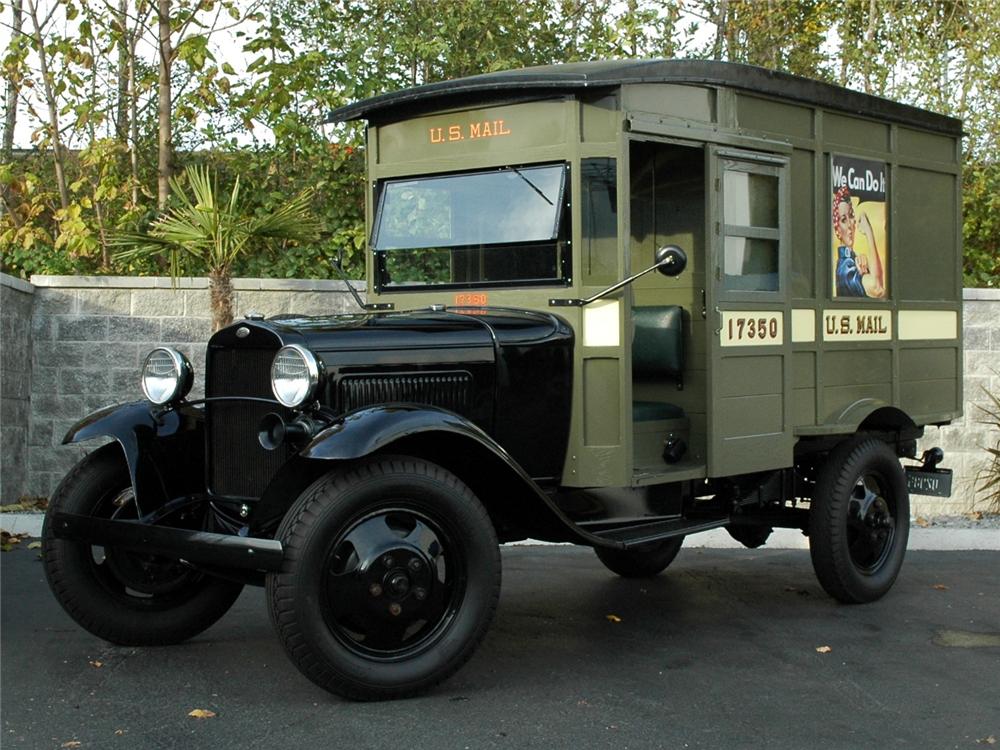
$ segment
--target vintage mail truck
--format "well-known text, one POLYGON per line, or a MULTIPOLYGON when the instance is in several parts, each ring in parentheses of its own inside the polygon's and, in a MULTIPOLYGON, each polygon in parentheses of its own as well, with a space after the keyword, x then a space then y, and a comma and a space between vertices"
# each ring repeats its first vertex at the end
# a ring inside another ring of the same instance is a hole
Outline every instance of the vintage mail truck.
POLYGON ((71 472, 53 497, 45 527, 44 564, 52 589, 71 617, 99 637, 123 644, 161 644, 188 639, 224 614, 245 583, 264 584, 273 624, 291 659, 308 678, 334 693, 363 700, 409 695, 438 683, 466 662, 492 622, 500 585, 499 542, 529 538, 590 545, 605 566, 623 576, 654 576, 671 564, 686 535, 721 527, 750 548, 764 544, 774 527, 798 528, 808 535, 815 572, 828 594, 850 604, 884 596, 900 571, 908 538, 909 490, 950 492, 950 476, 937 449, 915 456, 924 426, 945 424, 961 415, 960 121, 882 99, 764 69, 702 61, 613 61, 499 72, 394 92, 338 109, 332 119, 367 123, 367 298, 355 314, 308 317, 248 315, 208 342, 204 399, 186 399, 195 373, 180 352, 162 347, 149 354, 141 378, 145 399, 93 413, 70 431, 65 442, 112 437, 71 472))

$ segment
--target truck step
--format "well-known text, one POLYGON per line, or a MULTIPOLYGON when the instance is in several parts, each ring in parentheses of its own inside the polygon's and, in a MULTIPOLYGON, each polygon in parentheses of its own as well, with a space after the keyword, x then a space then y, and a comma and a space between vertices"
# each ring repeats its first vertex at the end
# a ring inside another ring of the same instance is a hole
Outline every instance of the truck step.
POLYGON ((729 515, 724 517, 687 519, 682 518, 644 522, 629 522, 624 525, 591 532, 593 535, 609 542, 621 544, 627 548, 647 543, 709 530, 723 526, 730 522, 729 515))

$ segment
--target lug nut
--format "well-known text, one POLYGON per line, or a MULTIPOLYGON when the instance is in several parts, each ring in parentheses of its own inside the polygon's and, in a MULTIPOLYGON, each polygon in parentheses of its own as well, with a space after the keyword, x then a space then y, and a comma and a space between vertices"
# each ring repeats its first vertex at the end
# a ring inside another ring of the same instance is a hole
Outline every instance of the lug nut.
POLYGON ((399 616, 402 610, 401 606, 397 603, 392 603, 389 607, 389 613, 393 616, 399 616))
POLYGON ((414 558, 410 560, 408 567, 412 572, 417 572, 421 569, 422 565, 420 559, 414 558))
POLYGON ((382 559, 382 564, 387 568, 391 568, 394 564, 394 560, 392 556, 387 554, 382 559))
POLYGON ((383 589, 381 585, 377 583, 370 584, 369 591, 370 595, 374 597, 378 597, 382 595, 383 589))
POLYGON ((416 599, 420 601, 426 600, 427 592, 424 588, 416 588, 413 593, 416 599))

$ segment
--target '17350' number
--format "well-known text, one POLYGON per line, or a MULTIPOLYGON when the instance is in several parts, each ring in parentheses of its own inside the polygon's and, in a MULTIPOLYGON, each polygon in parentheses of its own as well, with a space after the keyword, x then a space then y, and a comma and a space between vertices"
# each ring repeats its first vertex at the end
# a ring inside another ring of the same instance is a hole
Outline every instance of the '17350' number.
POLYGON ((779 331, 777 318, 741 318, 729 318, 728 323, 728 339, 733 340, 756 339, 764 340, 769 339, 776 340, 779 331))

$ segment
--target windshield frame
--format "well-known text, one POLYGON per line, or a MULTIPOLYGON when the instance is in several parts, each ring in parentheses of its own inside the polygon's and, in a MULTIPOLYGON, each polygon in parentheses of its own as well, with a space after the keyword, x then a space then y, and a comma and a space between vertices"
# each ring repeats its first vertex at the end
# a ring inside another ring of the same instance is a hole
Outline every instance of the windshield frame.
POLYGON ((374 187, 374 215, 369 240, 374 272, 373 285, 376 293, 394 293, 398 292, 548 286, 566 287, 572 283, 572 237, 571 162, 564 160, 511 164, 446 172, 387 177, 378 180, 374 187), (385 189, 390 184, 423 180, 430 181, 458 176, 510 172, 518 176, 532 189, 539 192, 525 171, 540 167, 561 167, 558 193, 552 200, 555 211, 555 224, 552 238, 548 239, 409 248, 376 249, 376 241, 384 207, 385 189), (555 255, 556 275, 537 278, 522 278, 495 280, 481 280, 439 283, 403 282, 392 283, 388 279, 387 258, 389 253, 403 253, 424 250, 437 250, 455 252, 478 250, 485 252, 524 249, 533 246, 549 246, 555 255))

